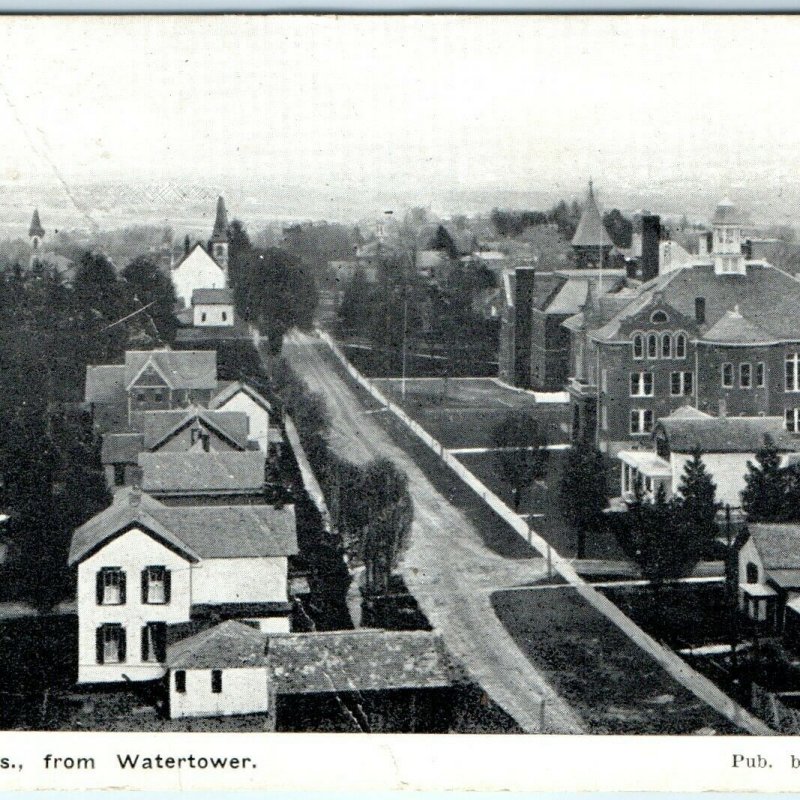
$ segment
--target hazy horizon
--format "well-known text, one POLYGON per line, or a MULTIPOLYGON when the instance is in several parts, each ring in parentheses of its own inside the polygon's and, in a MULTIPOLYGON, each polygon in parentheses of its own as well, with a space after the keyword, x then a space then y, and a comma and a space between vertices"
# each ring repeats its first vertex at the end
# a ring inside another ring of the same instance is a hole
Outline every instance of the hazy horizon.
MULTIPOLYGON (((2 21, 0 120, 6 133, 0 188, 7 223, 30 219, 22 195, 47 186, 75 213, 93 220, 104 213, 77 189, 89 186, 165 186, 179 199, 181 186, 225 194, 235 216, 237 203, 265 218, 357 219, 393 206, 428 205, 443 213, 486 210, 508 198, 537 202, 582 196, 591 176, 606 207, 641 208, 706 218, 723 193, 749 207, 757 221, 794 223, 800 216, 800 128, 788 113, 797 63, 798 17, 573 16, 509 17, 168 16, 164 17, 5 17, 2 21)), ((170 212, 155 193, 152 213, 170 212)))

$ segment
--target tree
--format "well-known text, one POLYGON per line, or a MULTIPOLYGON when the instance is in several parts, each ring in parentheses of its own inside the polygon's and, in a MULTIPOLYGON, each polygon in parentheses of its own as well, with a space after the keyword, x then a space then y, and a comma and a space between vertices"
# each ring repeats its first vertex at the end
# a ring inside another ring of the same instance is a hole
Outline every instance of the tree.
POLYGON ((514 510, 518 511, 522 493, 534 480, 543 478, 546 473, 549 452, 546 448, 547 438, 538 421, 530 411, 520 409, 511 412, 494 428, 492 436, 494 445, 498 450, 493 458, 502 479, 510 485, 514 500, 514 510))
POLYGON ((747 473, 745 477, 745 488, 741 494, 743 508, 751 521, 777 521, 784 518, 786 506, 786 491, 785 478, 780 467, 780 457, 771 437, 765 433, 763 445, 755 454, 757 464, 747 461, 747 473))
POLYGON ((693 451, 690 459, 686 464, 677 490, 681 498, 680 507, 680 516, 682 523, 690 529, 690 533, 701 547, 713 541, 717 534, 716 515, 721 506, 715 499, 716 487, 702 460, 702 452, 698 446, 693 451))
POLYGON ((630 248, 632 240, 633 226, 631 221, 622 215, 622 214, 617 208, 603 214, 603 223, 611 239, 616 246, 622 248, 630 248))
POLYGON ((176 297, 172 280, 160 269, 153 259, 146 255, 142 255, 130 262, 121 273, 128 287, 131 305, 136 309, 151 305, 146 311, 142 312, 142 316, 151 321, 156 338, 164 344, 173 344, 178 323, 174 313, 176 297))
POLYGON ((339 309, 339 318, 344 330, 362 333, 367 330, 374 312, 371 289, 363 270, 359 268, 354 273, 344 288, 343 296, 339 309))
POLYGON ((443 224, 439 224, 434 235, 429 242, 428 247, 433 250, 441 251, 445 252, 450 259, 456 259, 458 256, 458 250, 452 237, 443 224))
POLYGON ((559 487, 559 505, 563 518, 577 531, 577 558, 585 558, 586 541, 587 535, 606 526, 604 510, 608 504, 608 491, 606 469, 603 454, 589 443, 584 441, 575 444, 567 453, 559 487))

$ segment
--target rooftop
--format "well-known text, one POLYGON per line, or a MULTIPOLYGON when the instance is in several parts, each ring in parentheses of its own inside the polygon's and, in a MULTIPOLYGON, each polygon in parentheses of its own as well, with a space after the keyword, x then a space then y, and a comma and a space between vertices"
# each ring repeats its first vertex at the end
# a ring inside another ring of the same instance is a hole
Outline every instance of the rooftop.
POLYGON ((246 449, 249 423, 247 416, 242 412, 232 412, 210 411, 196 407, 187 409, 164 411, 147 411, 142 414, 144 425, 144 449, 151 450, 158 448, 174 435, 187 427, 196 424, 209 428, 238 449, 242 450, 246 449))
POLYGON ((760 556, 765 570, 800 570, 800 525, 794 524, 766 523, 749 523, 748 528, 750 537, 760 556))
POLYGON ((601 214, 595 198, 592 183, 590 182, 586 203, 572 242, 572 247, 611 247, 613 243, 603 223, 601 214))
POLYGON ((113 402, 123 397, 125 392, 125 380, 126 370, 124 365, 87 365, 86 370, 86 378, 84 398, 86 402, 100 404, 113 402))
POLYGON ((228 620, 206 630, 170 645, 167 650, 166 663, 172 669, 216 669, 267 666, 268 660, 266 652, 267 636, 249 626, 235 620, 228 620))
POLYGON ((139 527, 185 555, 190 560, 225 558, 287 556, 298 553, 294 508, 291 504, 279 509, 268 505, 206 506, 166 506, 151 496, 126 486, 115 494, 113 504, 75 530, 70 547, 69 564, 74 564, 89 556, 109 540, 133 527, 139 527))
POLYGON ((233 290, 228 288, 202 288, 193 290, 191 301, 193 305, 232 305, 234 301, 233 298, 233 290))
POLYGON ((142 489, 159 494, 195 494, 256 493, 262 490, 265 482, 265 455, 260 452, 167 452, 159 451, 154 453, 140 453, 138 460, 143 470, 142 489))
POLYGON ((145 371, 151 369, 161 376, 171 389, 217 389, 217 373, 216 350, 179 350, 163 349, 147 351, 127 351, 125 355, 125 388, 129 388, 145 371))
POLYGON ((705 453, 754 453, 764 445, 764 437, 769 435, 779 450, 794 451, 800 449, 800 440, 793 437, 786 431, 782 417, 680 417, 670 416, 659 420, 655 429, 664 428, 671 451, 687 453, 698 447, 705 453))
POLYGON ((251 386, 245 383, 238 381, 234 381, 222 387, 218 393, 213 397, 209 405, 209 409, 218 409, 239 393, 242 392, 252 399, 255 403, 268 411, 272 412, 272 406, 268 400, 251 386))
POLYGON ((143 436, 139 433, 108 433, 103 436, 101 450, 101 463, 106 464, 137 464, 138 454, 144 449, 143 436))

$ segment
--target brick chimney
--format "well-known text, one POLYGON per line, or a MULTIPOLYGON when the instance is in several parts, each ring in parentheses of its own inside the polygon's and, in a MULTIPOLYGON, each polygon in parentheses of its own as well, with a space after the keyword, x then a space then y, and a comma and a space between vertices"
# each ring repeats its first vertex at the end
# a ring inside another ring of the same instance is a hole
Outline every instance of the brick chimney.
POLYGON ((642 281, 648 281, 658 276, 659 272, 659 244, 661 236, 660 216, 656 215, 642 215, 642 240, 641 271, 642 281))

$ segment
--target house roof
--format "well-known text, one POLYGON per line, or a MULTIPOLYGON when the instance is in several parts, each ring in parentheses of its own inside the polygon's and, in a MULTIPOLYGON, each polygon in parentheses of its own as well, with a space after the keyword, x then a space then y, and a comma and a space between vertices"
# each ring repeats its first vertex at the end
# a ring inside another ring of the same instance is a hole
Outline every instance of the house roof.
POLYGON ((586 203, 577 228, 571 244, 575 247, 611 247, 613 243, 603 223, 601 214, 594 195, 592 183, 590 182, 586 203))
POLYGON ((764 446, 764 436, 769 434, 778 450, 795 451, 799 449, 800 440, 793 438, 785 429, 784 420, 780 417, 715 417, 699 418, 685 417, 681 418, 667 417, 659 420, 656 427, 664 430, 667 436, 670 449, 676 452, 690 452, 697 446, 705 453, 754 453, 764 446))
POLYGON ((269 640, 270 674, 278 693, 298 694, 412 688, 438 688, 452 685, 460 676, 454 667, 439 635, 423 631, 363 630, 279 635, 271 635, 269 640))
POLYGON ((294 507, 290 504, 280 508, 266 505, 202 506, 166 506, 147 494, 126 486, 116 493, 112 504, 74 532, 70 549, 69 563, 74 564, 94 552, 107 541, 130 527, 140 526, 153 533, 191 560, 223 558, 286 557, 298 553, 294 507))
POLYGON ((233 304, 233 290, 228 288, 200 288, 193 291, 191 301, 193 305, 229 305, 233 304))
MULTIPOLYGON (((623 326, 647 308, 657 303, 672 308, 686 319, 695 320, 695 298, 705 298, 705 323, 696 326, 701 340, 731 309, 738 309, 738 313, 748 321, 748 334, 752 340, 753 330, 764 331, 764 342, 799 340, 795 310, 800 304, 800 282, 790 275, 768 264, 748 262, 746 275, 716 275, 711 264, 697 264, 682 267, 656 277, 641 286, 635 296, 618 309, 607 322, 598 324, 588 323, 593 338, 603 341, 611 341, 618 337, 623 326)), ((737 329, 736 322, 731 328, 737 329)))
POLYGON ((265 454, 258 452, 166 452, 158 451, 154 453, 141 453, 138 458, 139 464, 143 468, 142 487, 145 491, 166 494, 177 493, 200 494, 256 492, 263 488, 265 477, 265 454))
POLYGON ((729 311, 704 333, 703 340, 710 343, 737 344, 750 344, 768 341, 772 338, 767 332, 740 314, 738 307, 729 311))
POLYGON ((748 529, 750 538, 759 554, 764 568, 770 571, 775 570, 800 570, 800 525, 794 524, 768 523, 748 523, 748 529))
POLYGON ((247 416, 242 412, 230 412, 210 411, 196 407, 187 409, 168 411, 143 411, 144 433, 144 449, 151 450, 157 448, 173 435, 196 422, 209 428, 241 450, 246 449, 249 423, 247 416))
POLYGON ((124 365, 87 365, 86 370, 86 378, 84 398, 86 402, 99 404, 113 402, 123 397, 126 385, 125 381, 126 369, 124 365))
POLYGON ((253 628, 235 620, 229 620, 194 635, 176 642, 167 648, 166 663, 172 669, 213 669, 255 667, 266 667, 268 660, 266 649, 267 637, 253 628))
POLYGON ((139 433, 107 433, 102 437, 101 456, 101 463, 106 464, 137 464, 138 454, 144 449, 143 436, 139 433))
POLYGON ((623 462, 635 468, 646 477, 654 478, 659 477, 667 477, 671 476, 672 472, 670 464, 651 451, 623 450, 617 454, 617 458, 623 462))
POLYGON ((220 390, 211 400, 209 404, 209 409, 218 409, 223 406, 238 393, 242 392, 268 412, 272 412, 272 407, 269 401, 252 387, 248 384, 238 381, 234 381, 224 386, 220 390))
POLYGON ((711 415, 687 404, 674 410, 669 416, 670 419, 685 419, 710 418, 711 415))
POLYGON ((199 250, 205 258, 220 270, 220 272, 224 272, 222 268, 211 256, 206 249, 202 242, 197 241, 175 264, 173 269, 176 270, 186 261, 199 249, 199 250))
POLYGON ((216 350, 176 350, 164 349, 148 351, 127 351, 125 355, 125 386, 127 390, 150 363, 163 378, 171 389, 217 389, 217 371, 216 350))

